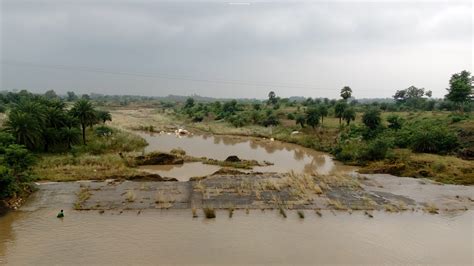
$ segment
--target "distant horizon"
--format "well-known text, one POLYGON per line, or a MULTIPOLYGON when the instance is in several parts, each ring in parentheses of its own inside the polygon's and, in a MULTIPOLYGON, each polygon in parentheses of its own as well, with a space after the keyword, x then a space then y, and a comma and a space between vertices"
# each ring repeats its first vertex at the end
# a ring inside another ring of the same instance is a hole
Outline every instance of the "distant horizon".
MULTIPOLYGON (((52 90, 60 97, 67 97, 67 92, 74 92, 79 99, 82 95, 86 94, 90 96, 97 96, 120 97, 132 97, 155 98, 170 98, 174 97, 181 98, 200 98, 218 100, 256 100, 263 101, 268 99, 268 96, 260 98, 252 97, 254 98, 246 97, 233 97, 229 98, 221 97, 215 97, 203 95, 194 94, 186 95, 170 94, 166 95, 149 95, 127 94, 109 94, 90 92, 92 93, 79 93, 73 90, 68 90, 64 93, 60 93, 56 90, 52 90)), ((33 91, 26 89, 0 89, 0 93, 6 93, 10 92, 17 93, 23 90, 27 91, 34 94, 41 95, 45 93, 51 89, 47 89, 43 91, 33 91)), ((277 97, 290 99, 295 98, 307 99, 311 98, 314 99, 324 99, 326 98, 330 100, 339 100, 342 98, 315 97, 294 95, 286 97, 282 97, 275 91, 277 97)), ((395 101, 393 97, 386 97, 360 98, 353 96, 349 99, 358 100, 391 100, 395 101)), ((427 99, 438 100, 443 100, 444 97, 430 97, 427 99)))

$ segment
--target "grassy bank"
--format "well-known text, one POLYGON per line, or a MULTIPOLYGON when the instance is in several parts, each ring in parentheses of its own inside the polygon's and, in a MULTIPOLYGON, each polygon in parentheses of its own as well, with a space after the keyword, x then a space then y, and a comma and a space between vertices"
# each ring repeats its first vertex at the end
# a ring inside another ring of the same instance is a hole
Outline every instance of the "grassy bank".
POLYGON ((413 153, 408 150, 399 149, 394 151, 390 159, 383 160, 370 163, 366 166, 360 169, 360 173, 385 173, 394 175, 421 178, 429 178, 442 183, 451 184, 474 185, 474 161, 468 161, 452 156, 444 156, 432 154, 420 153, 413 153))
POLYGON ((62 181, 85 180, 102 180, 108 178, 122 178, 137 175, 139 171, 130 166, 124 156, 118 153, 136 153, 142 151, 147 144, 145 140, 135 134, 115 128, 109 128, 106 133, 102 132, 98 126, 87 131, 88 140, 88 144, 84 146, 83 145, 73 146, 72 151, 67 153, 55 154, 39 154, 39 159, 32 171, 39 180, 62 181))

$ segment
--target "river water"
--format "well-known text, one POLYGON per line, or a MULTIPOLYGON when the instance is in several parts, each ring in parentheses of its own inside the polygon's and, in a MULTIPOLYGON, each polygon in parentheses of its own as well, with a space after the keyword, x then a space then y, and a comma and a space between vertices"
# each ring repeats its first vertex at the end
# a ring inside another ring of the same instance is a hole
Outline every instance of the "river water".
POLYGON ((136 212, 126 211, 121 214, 115 213, 79 212, 67 210, 65 219, 55 219, 56 209, 50 208, 33 211, 15 212, 0 218, 0 262, 13 265, 32 264, 155 264, 162 263, 193 264, 248 264, 252 263, 315 264, 341 263, 346 264, 400 264, 415 263, 452 265, 457 264, 473 265, 473 212, 469 211, 453 217, 415 213, 392 214, 375 213, 375 218, 370 219, 360 213, 355 214, 323 212, 322 218, 308 211, 304 220, 298 219, 295 212, 289 212, 287 220, 279 217, 276 211, 252 211, 248 215, 243 211, 237 211, 233 218, 228 218, 226 211, 217 212, 217 219, 192 218, 189 210, 144 211, 138 216, 136 212))
MULTIPOLYGON (((374 212, 374 218, 369 218, 359 211, 355 213, 323 211, 323 216, 319 217, 312 211, 306 211, 305 219, 300 219, 294 211, 288 211, 288 219, 281 218, 277 211, 252 210, 248 215, 244 210, 236 211, 233 218, 229 218, 227 211, 218 211, 216 219, 206 220, 200 212, 198 218, 191 218, 191 210, 144 210, 139 214, 135 211, 107 211, 103 214, 93 211, 72 211, 75 191, 65 184, 61 194, 51 194, 45 189, 35 193, 19 211, 11 212, 0 218, 0 264, 20 265, 31 264, 111 264, 115 265, 134 264, 299 264, 415 264, 473 265, 474 243, 473 215, 473 210, 435 215, 410 211, 399 213, 374 212), (55 217, 58 209, 65 209, 66 217, 60 220, 55 217)), ((167 134, 151 136, 142 134, 150 144, 146 151, 158 150, 167 151, 179 147, 185 149, 189 155, 223 159, 230 155, 236 155, 243 159, 265 160, 272 162, 274 166, 262 167, 254 170, 285 172, 292 170, 299 172, 317 172, 323 174, 352 171, 354 169, 333 161, 329 155, 290 144, 262 140, 215 136, 192 136, 180 138, 167 134)), ((155 171, 165 176, 178 176, 181 180, 214 172, 218 167, 193 163, 180 166, 166 166, 146 171, 155 171)), ((380 188, 389 190, 402 189, 395 177, 389 177, 395 181, 380 188)), ((421 185, 415 180, 409 179, 411 189, 438 185, 421 185)), ((455 193, 462 192, 468 196, 470 190, 449 187, 455 193)), ((422 194, 424 190, 406 193, 422 194)), ((380 177, 380 182, 388 178, 380 177)))
MULTIPOLYGON (((353 170, 353 167, 347 166, 333 160, 330 155, 297 145, 266 139, 249 138, 230 136, 197 135, 177 136, 174 134, 156 134, 152 135, 144 133, 139 134, 149 142, 145 152, 156 151, 170 152, 173 149, 181 148, 189 155, 197 157, 206 157, 215 159, 224 160, 230 155, 235 155, 242 159, 251 160, 256 160, 260 162, 266 161, 274 164, 269 166, 254 167, 252 171, 263 172, 278 172, 285 173, 291 171, 302 173, 334 174, 340 172, 348 172, 353 170)), ((181 181, 186 181, 191 177, 208 175, 213 173, 220 168, 213 165, 206 165, 199 163, 187 163, 183 165, 167 166, 142 166, 141 168, 150 172, 156 173, 166 177, 174 177, 181 181)))

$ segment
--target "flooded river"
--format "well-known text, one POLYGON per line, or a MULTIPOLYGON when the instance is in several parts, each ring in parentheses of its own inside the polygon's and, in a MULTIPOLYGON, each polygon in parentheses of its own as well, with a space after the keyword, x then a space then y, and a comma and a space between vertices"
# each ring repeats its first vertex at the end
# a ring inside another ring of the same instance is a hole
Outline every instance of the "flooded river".
POLYGON ((355 214, 323 212, 322 218, 308 211, 304 220, 298 219, 295 212, 288 212, 288 219, 281 218, 276 211, 252 211, 248 215, 243 211, 237 211, 233 218, 228 218, 226 211, 217 212, 217 219, 206 220, 201 217, 192 219, 190 210, 146 210, 140 214, 130 211, 100 214, 96 212, 81 212, 66 210, 66 216, 63 220, 55 218, 56 207, 31 211, 12 212, 0 219, 0 264, 7 263, 12 265, 35 264, 49 265, 54 264, 157 264, 161 263, 186 264, 248 264, 252 263, 315 264, 383 264, 458 264, 473 265, 473 211, 463 212, 453 217, 420 213, 407 213, 397 214, 375 213, 375 218, 371 219, 360 213, 355 214))
MULTIPOLYGON (((338 172, 350 172, 354 167, 345 166, 340 163, 333 160, 330 155, 297 145, 266 139, 248 138, 233 136, 223 136, 203 135, 177 136, 174 134, 151 134, 141 133, 140 135, 147 140, 149 144, 146 149, 146 152, 157 151, 169 152, 173 149, 180 148, 186 151, 186 154, 197 157, 206 157, 215 159, 224 160, 230 155, 235 155, 242 159, 251 160, 256 160, 260 162, 266 161, 274 164, 269 166, 254 167, 253 171, 262 172, 276 172, 285 173, 291 171, 306 173, 332 174, 338 172)), ((213 173, 220 168, 213 165, 204 165, 200 163, 187 164, 172 166, 142 166, 141 168, 151 172, 159 174, 166 177, 174 177, 181 181, 186 181, 191 177, 208 175, 213 173)))
MULTIPOLYGON (((364 189, 376 191, 381 195, 389 195, 390 191, 424 202, 435 199, 456 211, 432 215, 420 210, 391 213, 380 211, 373 212, 374 217, 370 218, 361 211, 352 212, 323 210, 321 218, 312 210, 305 210, 305 219, 300 219, 295 211, 288 210, 288 218, 282 218, 276 210, 251 210, 248 215, 245 210, 236 210, 233 218, 229 218, 227 210, 218 210, 216 219, 205 219, 199 209, 199 218, 192 218, 191 209, 176 209, 162 210, 150 208, 129 210, 117 209, 107 210, 102 214, 98 211, 74 211, 73 206, 81 183, 43 184, 21 209, 0 218, 0 264, 20 265, 31 264, 111 264, 115 265, 132 264, 368 264, 415 264, 472 265, 474 250, 473 241, 474 237, 471 187, 455 186, 444 186, 409 178, 401 178, 385 175, 367 175, 370 185, 364 185, 364 189), (66 214, 65 219, 56 219, 56 213, 63 208, 66 214), (469 208, 469 211, 459 211, 459 206, 469 208)), ((290 144, 245 138, 195 135, 180 138, 165 134, 153 136, 142 134, 150 144, 146 151, 169 151, 174 148, 183 148, 189 155, 223 159, 230 155, 236 155, 243 159, 273 162, 273 166, 259 167, 253 170, 283 172, 290 171, 326 174, 351 171, 355 169, 334 162, 329 155, 290 144)), ((189 163, 178 166, 160 166, 146 167, 146 171, 153 171, 185 181, 190 177, 206 175, 216 171, 220 167, 195 163, 189 163)), ((104 193, 108 193, 112 186, 104 184, 104 193)), ((137 192, 148 189, 143 182, 137 192)), ((120 203, 120 194, 116 201, 120 203)))

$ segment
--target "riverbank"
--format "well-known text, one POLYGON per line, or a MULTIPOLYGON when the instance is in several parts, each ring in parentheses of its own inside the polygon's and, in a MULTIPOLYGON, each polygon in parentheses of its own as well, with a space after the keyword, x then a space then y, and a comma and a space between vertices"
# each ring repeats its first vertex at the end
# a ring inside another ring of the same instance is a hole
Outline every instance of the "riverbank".
MULTIPOLYGON (((278 140, 325 152, 331 152, 337 143, 340 131, 337 119, 329 117, 325 118, 324 127, 317 129, 305 128, 295 131, 294 120, 283 120, 282 125, 274 127, 266 127, 255 125, 236 127, 225 121, 212 121, 192 122, 170 111, 144 108, 139 110, 119 109, 111 111, 116 119, 112 124, 132 130, 146 130, 154 132, 169 131, 185 127, 196 132, 217 135, 226 135, 272 139, 278 140)), ((419 153, 414 153, 406 149, 394 149, 386 159, 356 165, 360 167, 360 171, 364 173, 384 173, 398 176, 423 177, 447 184, 474 185, 474 161, 453 156, 419 153)), ((472 124, 469 120, 459 122, 451 126, 457 129, 462 136, 461 141, 467 146, 472 146, 472 124)), ((448 119, 448 113, 438 112, 425 112, 416 115, 426 116, 427 119, 448 119)), ((398 113, 402 118, 409 119, 416 114, 408 113, 398 113)), ((388 117, 391 113, 383 113, 383 117, 388 117)), ((354 123, 361 123, 357 119, 354 123)))

